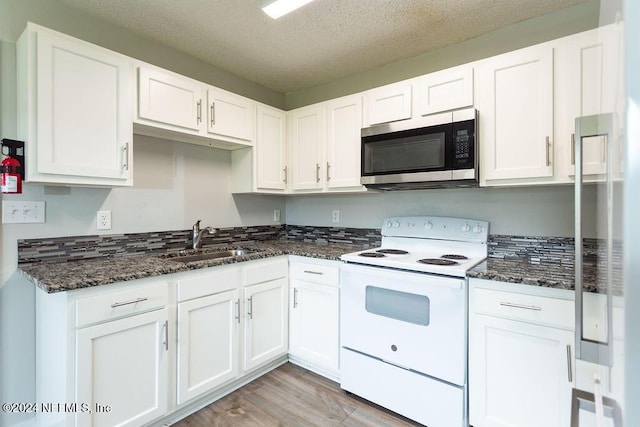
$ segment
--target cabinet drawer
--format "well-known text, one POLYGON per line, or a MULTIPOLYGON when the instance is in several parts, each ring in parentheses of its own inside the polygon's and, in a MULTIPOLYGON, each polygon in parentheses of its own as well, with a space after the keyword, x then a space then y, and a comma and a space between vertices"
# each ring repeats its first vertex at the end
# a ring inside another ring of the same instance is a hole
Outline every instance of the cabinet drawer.
POLYGON ((246 285, 250 285, 274 280, 288 276, 288 262, 286 258, 277 260, 257 261, 254 265, 246 267, 246 285))
POLYGON ((315 264, 297 262, 292 264, 291 269, 292 278, 320 284, 339 285, 339 269, 338 267, 315 264))
POLYGON ((81 327, 86 325, 118 318, 163 307, 168 303, 167 283, 159 283, 152 286, 125 290, 87 298, 81 299, 76 302, 76 327, 81 327))
POLYGON ((539 296, 475 288, 473 297, 476 313, 484 314, 562 328, 573 329, 575 317, 573 301, 539 296))
POLYGON ((195 272, 177 281, 177 298, 178 302, 200 297, 238 288, 240 284, 240 268, 236 265, 227 267, 215 267, 210 271, 205 274, 199 274, 195 272))

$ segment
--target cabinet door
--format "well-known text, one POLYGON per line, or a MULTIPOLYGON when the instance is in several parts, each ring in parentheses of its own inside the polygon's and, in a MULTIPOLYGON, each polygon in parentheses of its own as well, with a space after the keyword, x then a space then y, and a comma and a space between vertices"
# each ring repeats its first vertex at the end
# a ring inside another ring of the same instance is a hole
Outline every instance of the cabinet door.
POLYGON ((472 321, 470 329, 469 378, 470 422, 474 427, 540 427, 564 427, 569 425, 571 404, 572 377, 570 360, 574 338, 573 332, 483 315, 476 315, 472 321))
POLYGON ((412 118, 411 92, 412 88, 410 83, 401 83, 399 84, 394 84, 374 89, 365 93, 365 126, 412 118))
POLYGON ((257 110, 257 127, 255 147, 256 157, 256 187, 259 189, 272 190, 285 190, 287 180, 286 153, 285 112, 262 105, 258 105, 257 110))
MULTIPOLYGON (((571 37, 568 43, 568 64, 567 95, 568 103, 567 126, 573 133, 576 117, 615 112, 615 108, 617 88, 617 69, 619 62, 617 40, 612 27, 605 27, 600 29, 590 31, 571 37)), ((583 138, 583 175, 606 174, 606 169, 607 142, 605 137, 583 138)), ((571 152, 571 175, 573 175, 575 160, 573 152, 574 148, 572 143, 571 152)))
POLYGON ((261 364, 287 353, 288 347, 288 294, 287 279, 283 278, 250 286, 244 289, 245 316, 244 355, 244 370, 247 371, 261 364))
POLYGON ((317 105, 296 110, 290 112, 291 142, 291 154, 292 190, 322 190, 324 180, 323 176, 324 172, 322 151, 324 147, 324 119, 322 107, 317 105))
POLYGON ((159 70, 143 67, 139 67, 138 105, 140 118, 171 126, 177 128, 181 131, 191 131, 191 133, 199 133, 203 117, 203 86, 196 81, 166 73, 159 70))
POLYGON ((414 95, 417 108, 416 112, 421 115, 427 115, 439 112, 466 107, 473 106, 473 66, 461 66, 429 74, 416 80, 414 87, 414 95))
MULTIPOLYGON (((132 79, 132 64, 125 58, 100 48, 47 32, 38 32, 36 36, 36 85, 37 109, 35 117, 37 152, 37 166, 27 168, 27 173, 90 177, 126 181, 130 176, 129 166, 131 155, 132 129, 132 79)), ((65 183, 65 177, 46 181, 65 183)))
POLYGON ((337 375, 339 366, 339 288, 337 287, 296 280, 292 282, 292 293, 290 311, 290 355, 317 367, 337 375))
POLYGON ((553 176, 552 156, 553 130, 553 48, 549 46, 538 46, 491 58, 481 65, 478 74, 479 95, 478 100, 480 119, 481 172, 486 180, 501 179, 547 177, 553 176))
POLYGON ((254 103, 249 99, 218 89, 209 89, 207 92, 208 105, 207 124, 207 131, 211 134, 224 136, 239 139, 245 141, 249 144, 253 141, 254 127, 254 118, 255 110, 254 103))
POLYGON ((326 185, 328 189, 339 189, 352 187, 363 188, 360 183, 361 164, 360 141, 360 134, 362 126, 362 99, 360 95, 356 95, 327 102, 327 127, 328 131, 326 152, 327 156, 325 172, 326 185))
POLYGON ((184 302, 178 305, 177 402, 180 405, 236 377, 238 373, 238 328, 240 319, 239 294, 237 289, 184 302))
POLYGON ((165 414, 167 410, 168 350, 168 309, 163 309, 105 323, 76 331, 76 401, 89 403, 92 413, 79 411, 77 418, 77 426, 137 426, 145 424, 165 414))

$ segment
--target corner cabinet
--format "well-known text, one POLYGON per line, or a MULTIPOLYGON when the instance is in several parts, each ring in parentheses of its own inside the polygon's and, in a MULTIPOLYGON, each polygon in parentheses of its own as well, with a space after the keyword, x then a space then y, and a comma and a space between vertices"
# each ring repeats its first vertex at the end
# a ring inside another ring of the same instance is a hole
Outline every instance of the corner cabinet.
POLYGON ((231 152, 232 172, 232 193, 282 193, 286 191, 289 178, 289 170, 286 162, 287 156, 286 133, 286 112, 263 104, 258 104, 256 110, 256 123, 255 142, 253 147, 236 150, 231 152))
POLYGON ((477 68, 478 107, 481 125, 479 128, 481 145, 481 185, 491 185, 491 181, 496 180, 528 178, 544 178, 553 176, 554 100, 554 79, 553 60, 554 48, 548 43, 490 58, 481 62, 477 68))
POLYGON ((571 291, 548 290, 553 296, 544 295, 533 288, 534 294, 497 290, 501 287, 506 288, 513 285, 470 278, 469 357, 469 400, 470 424, 476 427, 536 427, 540 426, 563 427, 570 425, 571 395, 575 377, 574 350, 574 308, 571 291))
POLYGON ((133 62, 128 58, 108 50, 33 24, 29 23, 17 43, 18 138, 25 141, 26 181, 35 183, 98 186, 132 186, 132 143, 133 91, 134 85, 133 62))
POLYGON ((292 193, 363 192, 367 190, 360 184, 360 133, 362 125, 362 96, 352 95, 294 110, 288 112, 289 143, 290 161, 288 169, 291 173, 290 188, 292 193))

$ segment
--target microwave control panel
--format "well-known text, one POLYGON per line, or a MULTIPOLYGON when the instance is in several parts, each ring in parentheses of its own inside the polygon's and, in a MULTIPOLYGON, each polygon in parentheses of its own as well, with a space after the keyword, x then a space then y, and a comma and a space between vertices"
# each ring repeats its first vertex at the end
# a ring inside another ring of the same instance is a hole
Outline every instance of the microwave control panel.
POLYGON ((454 169, 460 169, 471 168, 474 166, 475 144, 475 120, 470 120, 464 122, 454 123, 453 131, 454 147, 454 169))

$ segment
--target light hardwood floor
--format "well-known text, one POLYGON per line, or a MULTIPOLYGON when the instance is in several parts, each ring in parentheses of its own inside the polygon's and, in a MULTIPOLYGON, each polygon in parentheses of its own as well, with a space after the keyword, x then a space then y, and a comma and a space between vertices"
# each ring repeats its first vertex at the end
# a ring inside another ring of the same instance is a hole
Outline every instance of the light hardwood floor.
POLYGON ((231 427, 258 426, 364 426, 379 427, 420 426, 420 425, 353 395, 348 394, 341 390, 338 384, 295 365, 287 363, 173 425, 175 427, 192 427, 227 426, 231 427))

